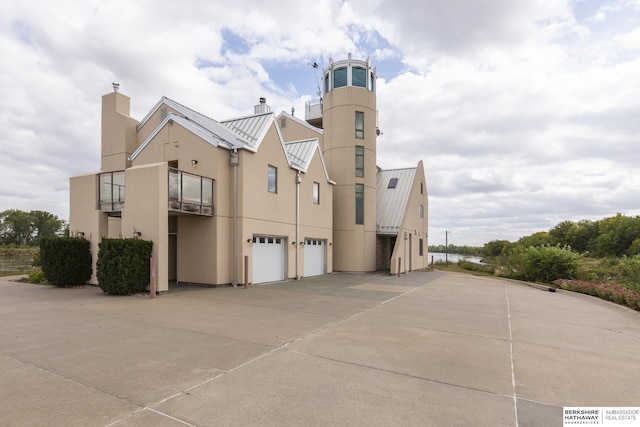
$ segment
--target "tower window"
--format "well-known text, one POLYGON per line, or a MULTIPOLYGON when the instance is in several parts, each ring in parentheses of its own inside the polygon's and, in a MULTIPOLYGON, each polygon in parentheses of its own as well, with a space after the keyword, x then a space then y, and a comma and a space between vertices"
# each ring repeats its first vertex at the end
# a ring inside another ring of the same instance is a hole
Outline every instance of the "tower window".
POLYGON ((398 178, 392 178, 389 180, 388 187, 390 189, 396 188, 398 180, 398 178))
POLYGON ((372 92, 374 92, 375 86, 375 77, 373 72, 371 72, 370 75, 369 86, 369 90, 372 92))
POLYGON ((277 193, 277 168, 270 165, 268 167, 268 191, 272 193, 277 193))
POLYGON ((424 207, 421 203, 419 206, 419 218, 424 218, 424 207))
POLYGON ((348 68, 344 67, 342 68, 338 68, 334 70, 333 87, 336 88, 343 87, 347 85, 347 69, 348 68))
POLYGON ((362 87, 365 88, 367 87, 366 82, 366 70, 363 68, 357 67, 353 67, 352 70, 352 86, 362 87))
POLYGON ((328 72, 325 76, 324 83, 324 88, 325 94, 329 92, 330 86, 329 87, 330 76, 328 72))
POLYGON ((355 135, 356 139, 364 139, 364 113, 362 112, 356 111, 355 114, 355 135))
POLYGON ((364 224, 364 184, 356 184, 355 189, 356 193, 355 194, 355 198, 356 224, 364 224))
POLYGON ((419 241, 419 256, 423 256, 424 250, 423 248, 424 246, 423 240, 425 239, 420 238, 419 241))
POLYGON ((355 176, 358 177, 364 177, 364 147, 362 146, 356 146, 355 149, 355 176))

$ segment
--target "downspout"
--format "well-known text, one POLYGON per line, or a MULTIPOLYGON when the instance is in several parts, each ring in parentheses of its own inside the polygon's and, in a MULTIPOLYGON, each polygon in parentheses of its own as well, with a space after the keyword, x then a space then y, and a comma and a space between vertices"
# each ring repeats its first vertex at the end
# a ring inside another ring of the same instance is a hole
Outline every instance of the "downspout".
POLYGON ((238 280, 238 207, 238 175, 239 157, 237 149, 234 148, 230 153, 230 163, 233 167, 233 187, 232 191, 233 203, 233 265, 232 286, 237 288, 238 280))
POLYGON ((300 280, 299 271, 299 248, 300 244, 299 238, 300 216, 300 203, 299 198, 300 184, 302 181, 301 176, 299 171, 297 171, 296 176, 296 226, 295 237, 296 241, 295 246, 295 274, 296 280, 300 280))

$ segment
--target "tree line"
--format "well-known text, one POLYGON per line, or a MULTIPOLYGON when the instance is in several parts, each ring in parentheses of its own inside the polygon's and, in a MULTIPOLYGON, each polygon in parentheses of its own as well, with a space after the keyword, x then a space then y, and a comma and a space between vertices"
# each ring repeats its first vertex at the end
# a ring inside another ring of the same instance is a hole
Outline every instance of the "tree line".
POLYGON ((619 213, 615 216, 594 221, 588 220, 572 221, 566 220, 559 223, 548 231, 538 232, 520 238, 516 243, 504 240, 494 240, 483 245, 482 252, 485 256, 495 256, 506 255, 516 246, 528 247, 551 246, 569 247, 577 253, 596 258, 631 256, 640 255, 640 216, 630 217, 619 213))
POLYGON ((33 210, 28 212, 16 209, 11 209, 0 212, 0 245, 32 246, 37 244, 40 239, 64 235, 66 231, 67 227, 66 221, 60 219, 55 215, 45 211, 37 210, 33 210))

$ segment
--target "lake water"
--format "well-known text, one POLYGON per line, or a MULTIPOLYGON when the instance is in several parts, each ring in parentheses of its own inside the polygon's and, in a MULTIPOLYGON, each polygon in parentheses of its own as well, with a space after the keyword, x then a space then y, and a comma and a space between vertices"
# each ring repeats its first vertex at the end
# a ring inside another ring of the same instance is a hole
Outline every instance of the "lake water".
POLYGON ((482 264, 480 257, 474 256, 469 256, 449 253, 445 258, 446 253, 429 252, 429 265, 431 262, 431 258, 433 255, 433 261, 436 262, 440 261, 444 262, 446 257, 449 262, 457 263, 460 260, 464 260, 475 263, 482 264))

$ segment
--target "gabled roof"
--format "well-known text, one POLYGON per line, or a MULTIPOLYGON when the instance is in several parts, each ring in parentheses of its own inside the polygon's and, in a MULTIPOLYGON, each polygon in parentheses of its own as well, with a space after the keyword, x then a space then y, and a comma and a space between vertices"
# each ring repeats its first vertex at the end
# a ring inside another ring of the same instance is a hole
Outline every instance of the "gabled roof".
POLYGON ((319 128, 316 127, 311 125, 304 120, 298 118, 284 111, 283 111, 277 116, 277 120, 280 120, 280 118, 285 117, 288 119, 292 120, 306 127, 311 130, 315 131, 321 135, 323 134, 323 129, 319 128))
POLYGON ((217 121, 202 114, 164 96, 160 100, 140 122, 137 126, 137 131, 152 117, 154 113, 164 105, 170 108, 179 115, 192 122, 196 125, 202 127, 204 131, 208 132, 227 142, 232 148, 240 148, 240 145, 251 145, 250 141, 245 140, 239 135, 234 133, 217 121))
POLYGON ((317 150, 327 181, 332 184, 336 184, 329 177, 322 153, 319 148, 318 138, 311 139, 284 143, 285 151, 290 167, 306 174, 314 156, 317 150))
POLYGON ((172 111, 149 136, 141 144, 130 157, 130 161, 136 158, 168 122, 176 123, 213 145, 229 149, 236 149, 243 148, 255 152, 266 134, 270 125, 274 122, 274 113, 268 113, 260 114, 219 122, 168 98, 163 96, 160 100, 140 122, 137 126, 137 131, 163 106, 169 107, 172 111))
POLYGON ((195 122, 186 118, 170 112, 155 130, 150 134, 130 156, 129 160, 133 161, 146 147, 153 139, 167 124, 174 123, 181 126, 212 145, 216 147, 222 146, 227 149, 240 148, 244 146, 237 142, 230 142, 209 130, 199 125, 195 122))
POLYGON ((402 222, 417 168, 409 168, 405 169, 381 170, 377 173, 377 234, 396 234, 400 231, 400 227, 402 222), (388 188, 391 178, 396 178, 397 182, 395 188, 388 188))
POLYGON ((269 113, 265 113, 242 117, 235 119, 227 120, 219 122, 234 133, 246 143, 245 147, 255 152, 262 141, 267 132, 269 127, 274 122, 274 114, 270 111, 269 113))

